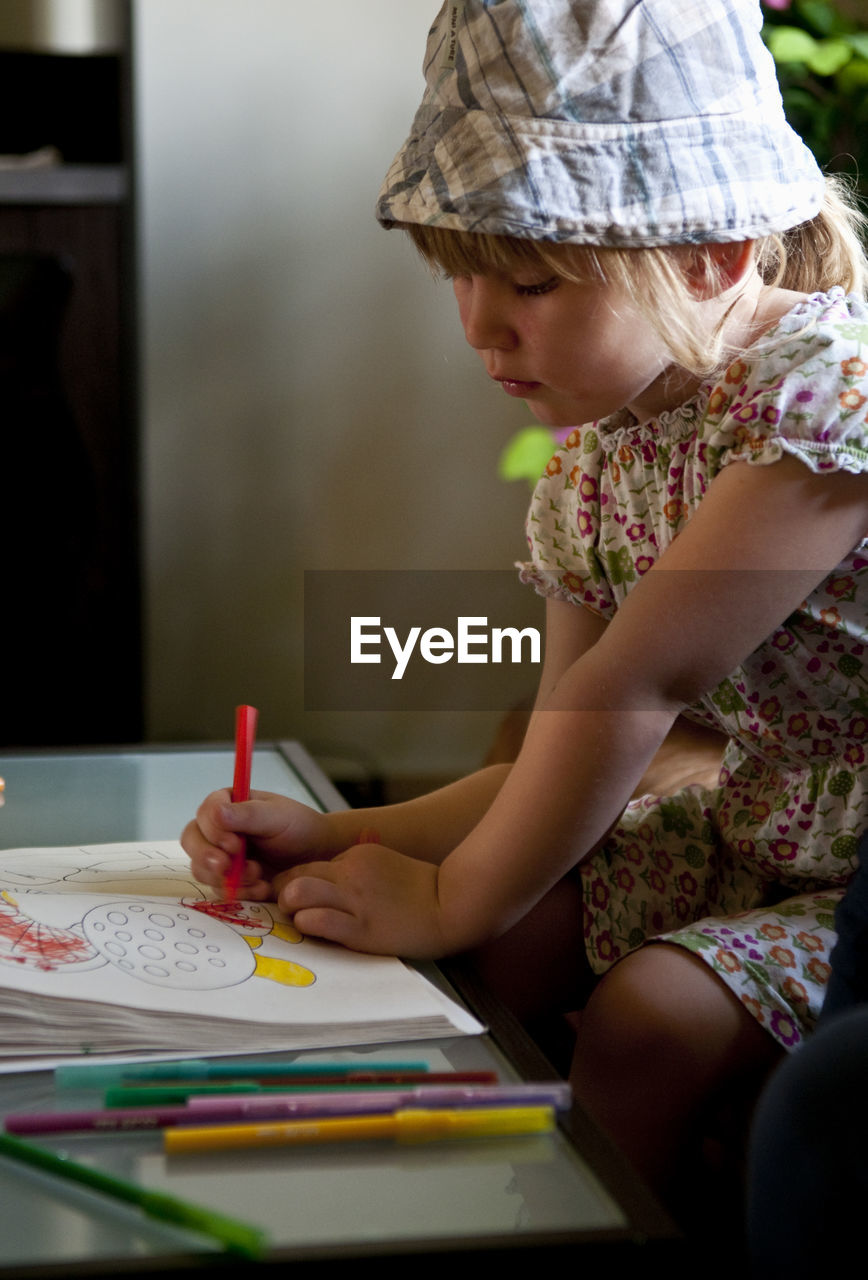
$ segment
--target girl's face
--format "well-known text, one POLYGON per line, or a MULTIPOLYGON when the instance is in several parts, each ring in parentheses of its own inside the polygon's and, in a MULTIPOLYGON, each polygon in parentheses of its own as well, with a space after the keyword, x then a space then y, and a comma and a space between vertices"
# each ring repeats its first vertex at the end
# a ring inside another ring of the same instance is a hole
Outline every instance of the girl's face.
POLYGON ((492 380, 500 383, 506 393, 525 400, 541 423, 562 427, 580 425, 627 407, 641 421, 684 402, 700 381, 673 364, 660 337, 618 288, 597 278, 579 283, 554 275, 539 274, 534 267, 509 273, 495 271, 453 277, 453 286, 466 339, 478 351, 492 380))

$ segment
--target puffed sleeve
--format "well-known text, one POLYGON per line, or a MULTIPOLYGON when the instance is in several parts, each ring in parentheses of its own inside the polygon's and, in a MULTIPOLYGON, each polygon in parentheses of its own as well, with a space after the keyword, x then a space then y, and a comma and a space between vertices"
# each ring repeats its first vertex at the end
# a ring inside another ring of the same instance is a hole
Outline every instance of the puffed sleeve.
POLYGON ((856 473, 868 470, 868 309, 862 300, 836 289, 827 295, 814 295, 789 313, 780 324, 745 355, 732 362, 711 392, 707 408, 708 446, 717 453, 719 467, 741 459, 755 465, 768 464, 787 454, 800 458, 815 474, 838 469, 856 473))

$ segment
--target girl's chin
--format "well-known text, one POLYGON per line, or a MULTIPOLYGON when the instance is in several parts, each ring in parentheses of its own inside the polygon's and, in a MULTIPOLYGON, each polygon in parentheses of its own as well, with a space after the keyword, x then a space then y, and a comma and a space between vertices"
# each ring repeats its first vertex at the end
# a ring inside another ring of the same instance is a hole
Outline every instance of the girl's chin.
POLYGON ((532 395, 525 399, 528 406, 534 414, 537 421, 541 424, 556 429, 571 428, 590 420, 585 416, 581 416, 578 407, 556 407, 541 400, 536 400, 532 395))

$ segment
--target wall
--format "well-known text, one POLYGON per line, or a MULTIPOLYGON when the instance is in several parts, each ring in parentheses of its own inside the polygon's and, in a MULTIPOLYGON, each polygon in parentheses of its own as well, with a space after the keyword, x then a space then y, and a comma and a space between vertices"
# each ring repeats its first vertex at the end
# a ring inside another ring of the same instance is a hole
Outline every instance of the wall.
MULTIPOLYGON (((137 0, 134 15, 141 291, 147 731, 152 741, 227 738, 236 701, 258 703, 265 737, 295 736, 324 750, 365 743, 378 765, 393 773, 474 768, 499 718, 489 713, 338 712, 305 713, 302 676, 303 569, 507 569, 522 552, 527 489, 495 478, 496 456, 511 432, 528 421, 528 412, 489 382, 460 331, 449 286, 434 284, 402 234, 382 231, 372 214, 376 192, 422 94, 422 50, 437 0, 333 0, 323 5, 286 0, 137 0)), ((539 617, 528 591, 526 619, 539 617)))

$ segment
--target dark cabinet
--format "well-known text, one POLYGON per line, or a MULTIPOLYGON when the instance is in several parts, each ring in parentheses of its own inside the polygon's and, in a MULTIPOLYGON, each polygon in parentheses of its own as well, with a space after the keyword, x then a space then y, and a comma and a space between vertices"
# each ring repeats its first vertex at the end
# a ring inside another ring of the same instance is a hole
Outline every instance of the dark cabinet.
POLYGON ((136 386, 134 207, 128 121, 128 49, 94 58, 0 50, 0 155, 16 157, 0 167, 0 622, 0 746, 136 742, 142 736, 141 649, 136 386), (57 149, 48 164, 24 164, 17 158, 44 146, 57 149))

